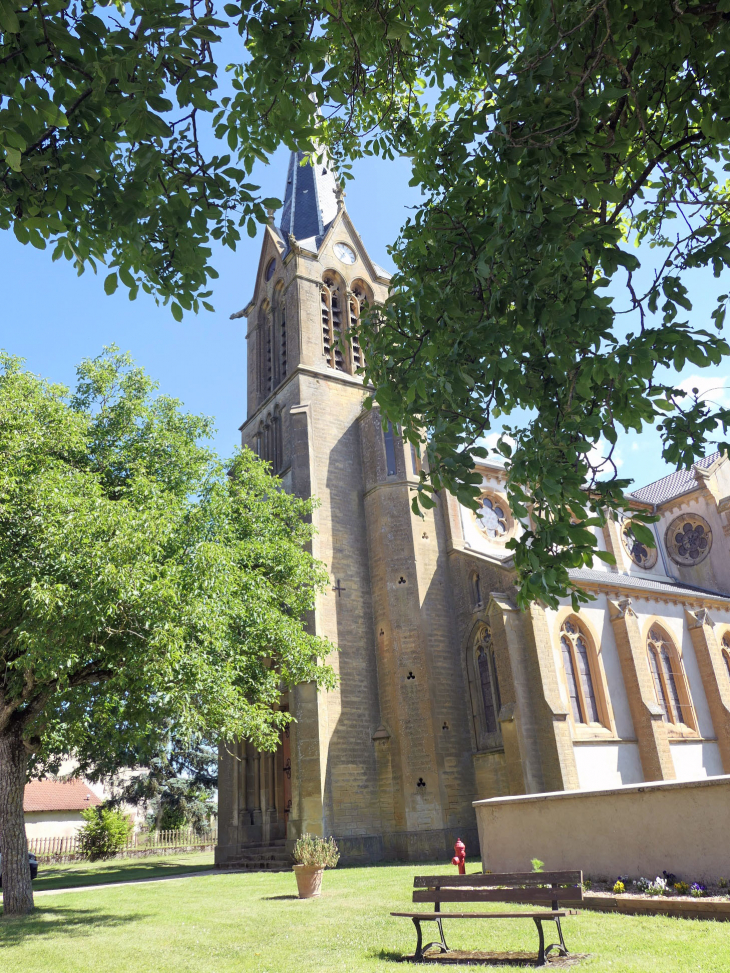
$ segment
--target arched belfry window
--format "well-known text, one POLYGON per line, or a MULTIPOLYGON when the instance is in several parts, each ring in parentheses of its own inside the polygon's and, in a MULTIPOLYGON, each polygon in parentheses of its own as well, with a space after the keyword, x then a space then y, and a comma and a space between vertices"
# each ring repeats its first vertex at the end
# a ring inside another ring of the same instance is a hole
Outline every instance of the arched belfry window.
POLYGON ((576 618, 571 616, 561 625, 560 636, 561 652, 573 719, 576 724, 600 724, 599 705, 596 693, 596 684, 598 677, 594 648, 587 635, 582 629, 576 618))
POLYGON ((353 367, 353 371, 364 367, 365 361, 360 342, 359 329, 361 317, 371 300, 364 284, 360 281, 355 281, 352 286, 352 291, 349 300, 349 316, 348 327, 350 334, 350 344, 353 367))
POLYGON ((273 329, 275 333, 276 347, 275 359, 276 363, 276 370, 275 380, 277 385, 287 376, 287 334, 286 311, 284 300, 283 287, 280 281, 274 291, 274 302, 273 329))
POLYGON ((343 289, 339 280, 334 275, 329 273, 324 275, 321 296, 322 333, 323 339, 323 354, 328 366, 339 371, 346 371, 345 361, 341 339, 343 332, 343 289))
POLYGON ((475 633, 470 654, 470 684, 477 749, 493 749, 502 745, 499 721, 499 714, 501 707, 501 697, 495 660, 491 629, 488 624, 481 624, 475 633))
POLYGON ((664 721, 673 724, 682 724, 694 728, 694 723, 689 694, 677 651, 671 638, 657 625, 653 625, 649 632, 647 640, 647 649, 657 702, 661 708, 664 721))

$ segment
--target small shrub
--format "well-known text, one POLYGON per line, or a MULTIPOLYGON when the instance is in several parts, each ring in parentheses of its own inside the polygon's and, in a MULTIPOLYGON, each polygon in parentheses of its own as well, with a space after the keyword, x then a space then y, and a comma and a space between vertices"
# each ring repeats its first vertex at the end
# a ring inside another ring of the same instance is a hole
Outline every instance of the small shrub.
POLYGON ((532 871, 538 873, 542 872, 544 869, 544 862, 534 857, 531 861, 532 871))
POLYGON ((696 883, 691 884, 689 891, 690 891, 690 895, 696 898, 704 897, 707 893, 707 887, 702 883, 696 883))
POLYGON ((648 890, 652 883, 648 879, 641 877, 635 883, 638 891, 641 893, 646 893, 648 890))
POLYGON ((133 830, 133 823, 117 809, 110 809, 101 804, 100 806, 86 809, 81 812, 82 816, 86 823, 79 831, 80 847, 82 853, 91 861, 111 858, 125 846, 133 830))
POLYGON ((718 883, 720 888, 724 888, 723 889, 728 887, 728 883, 726 879, 722 877, 721 876, 718 883))
POLYGON ((585 891, 589 891, 592 887, 592 882, 590 879, 586 878, 583 882, 583 888, 585 891))
POLYGON ((677 893, 682 895, 686 895, 689 891, 690 887, 688 883, 683 881, 679 881, 674 883, 674 888, 677 893))
POLYGON ((626 892, 626 888, 623 882, 619 878, 614 884, 612 890, 614 894, 622 894, 626 892))
POLYGON ((293 857, 298 864, 309 865, 326 868, 335 868, 340 856, 334 838, 325 839, 305 833, 296 841, 293 853, 293 857))
POLYGON ((668 872, 664 869, 663 874, 664 878, 668 886, 674 886, 678 881, 677 877, 674 873, 668 872))

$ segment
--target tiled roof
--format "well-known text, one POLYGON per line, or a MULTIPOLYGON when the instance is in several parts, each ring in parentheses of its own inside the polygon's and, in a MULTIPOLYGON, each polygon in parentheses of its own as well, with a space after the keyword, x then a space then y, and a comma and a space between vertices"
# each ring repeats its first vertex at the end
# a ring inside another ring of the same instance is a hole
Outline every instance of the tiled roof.
POLYGON ((287 246, 290 233, 302 244, 313 243, 317 250, 324 234, 337 213, 337 202, 335 194, 337 186, 335 175, 326 157, 320 163, 301 165, 305 154, 300 151, 291 153, 288 170, 281 219, 280 233, 287 246))
POLYGON ((618 588, 653 591, 679 596, 698 597, 721 600, 726 602, 730 601, 730 595, 678 582, 668 582, 658 581, 648 576, 644 577, 617 572, 602 571, 590 569, 573 569, 568 572, 571 580, 588 583, 597 583, 618 588))
POLYGON ((718 451, 700 460, 689 469, 677 471, 632 492, 629 496, 638 500, 654 504, 658 504, 677 497, 685 493, 690 492, 698 486, 695 474, 695 467, 708 468, 719 458, 720 454, 718 451))
POLYGON ((71 779, 67 781, 44 780, 34 781, 27 784, 24 791, 24 812, 30 812, 68 810, 81 810, 91 806, 99 806, 102 802, 99 797, 93 793, 85 782, 79 779, 71 779))

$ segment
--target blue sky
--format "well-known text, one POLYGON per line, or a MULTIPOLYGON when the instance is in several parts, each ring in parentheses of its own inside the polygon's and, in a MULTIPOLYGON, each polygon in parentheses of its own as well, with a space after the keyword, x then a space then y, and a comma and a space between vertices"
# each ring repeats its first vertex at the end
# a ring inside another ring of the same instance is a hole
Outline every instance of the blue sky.
MULTIPOLYGON (((217 428, 215 446, 222 455, 229 455, 239 440, 238 428, 245 418, 246 349, 244 320, 229 321, 229 315, 244 306, 251 297, 261 242, 261 231, 253 241, 245 235, 235 253, 219 247, 214 260, 221 276, 214 284, 214 314, 187 315, 181 324, 176 323, 169 312, 144 295, 130 303, 121 287, 111 298, 103 292, 104 268, 96 276, 89 270, 80 279, 67 261, 51 262, 51 250, 41 251, 19 244, 10 232, 0 233, 0 264, 3 268, 4 307, 0 329, 0 348, 25 358, 30 369, 56 381, 73 384, 75 366, 82 358, 97 355, 106 344, 116 343, 160 382, 161 390, 182 400, 189 411, 214 416, 217 428)), ((410 166, 406 159, 393 162, 371 159, 354 165, 355 180, 347 185, 347 207, 372 257, 385 268, 393 269, 387 250, 412 207, 419 202, 419 190, 408 186, 410 166)), ((630 435, 621 439, 617 453, 620 475, 632 478, 639 486, 670 472, 661 459, 658 436, 651 429, 640 436, 630 435)), ((702 373, 692 366, 682 373, 688 388, 715 389, 709 397, 728 406, 728 366, 702 373)), ((282 149, 268 166, 261 166, 251 180, 261 184, 263 196, 283 196, 288 153, 282 149)), ((693 322, 707 324, 719 283, 704 275, 693 290, 693 322)))

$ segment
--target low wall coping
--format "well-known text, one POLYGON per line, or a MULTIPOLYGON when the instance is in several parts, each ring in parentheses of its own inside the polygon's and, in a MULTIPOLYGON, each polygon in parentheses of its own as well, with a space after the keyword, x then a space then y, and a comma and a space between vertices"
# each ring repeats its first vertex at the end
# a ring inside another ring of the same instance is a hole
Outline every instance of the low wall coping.
POLYGON ((721 775, 690 781, 669 781, 647 782, 636 784, 621 785, 611 788, 560 791, 521 795, 516 795, 479 800, 472 803, 475 808, 535 802, 578 799, 634 793, 650 792, 684 788, 715 787, 730 784, 730 775, 721 775))

